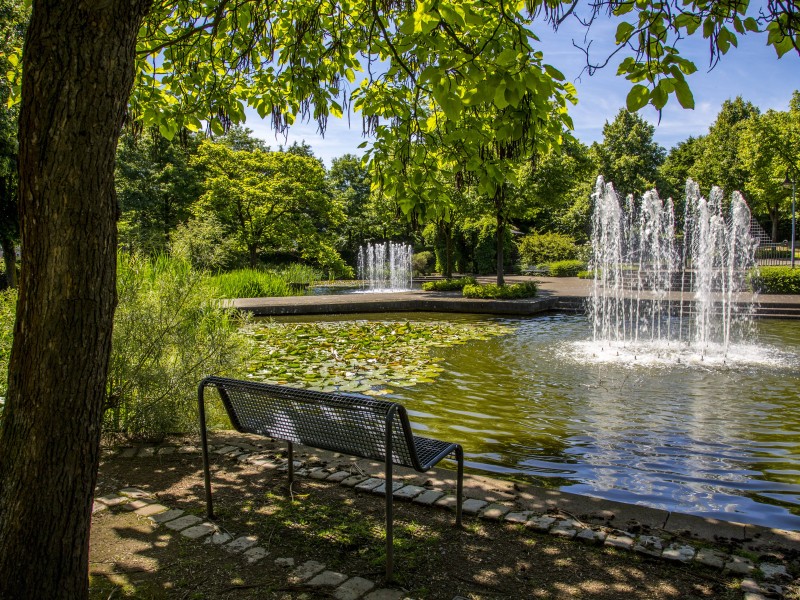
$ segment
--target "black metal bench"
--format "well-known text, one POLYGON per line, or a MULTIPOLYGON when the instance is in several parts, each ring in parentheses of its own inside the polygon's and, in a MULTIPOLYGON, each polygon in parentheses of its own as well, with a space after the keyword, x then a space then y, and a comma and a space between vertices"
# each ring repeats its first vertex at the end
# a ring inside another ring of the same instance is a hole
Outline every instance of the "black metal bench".
POLYGON ((288 477, 290 486, 293 479, 293 443, 385 462, 386 510, 386 578, 391 579, 393 568, 393 465, 409 467, 421 472, 427 471, 448 455, 454 455, 457 462, 457 493, 456 526, 460 526, 463 494, 463 450, 461 445, 413 435, 406 410, 401 404, 366 397, 337 393, 326 393, 275 385, 208 376, 198 387, 198 397, 208 519, 214 519, 212 499, 205 414, 205 389, 210 386, 217 389, 233 426, 239 432, 261 435, 288 442, 288 477))

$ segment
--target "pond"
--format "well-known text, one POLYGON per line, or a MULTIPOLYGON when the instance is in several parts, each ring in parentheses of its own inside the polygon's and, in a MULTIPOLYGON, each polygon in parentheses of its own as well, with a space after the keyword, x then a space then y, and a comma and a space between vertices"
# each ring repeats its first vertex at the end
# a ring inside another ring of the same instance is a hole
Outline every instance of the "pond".
MULTIPOLYGON (((386 359, 399 369, 388 388, 369 384, 360 373, 361 363, 385 370, 372 376, 385 376, 387 366, 362 354, 342 371, 350 391, 370 391, 404 403, 419 434, 463 443, 468 468, 557 486, 574 492, 674 511, 800 531, 800 380, 797 370, 800 347, 800 322, 763 320, 757 323, 759 347, 774 358, 765 365, 737 363, 708 367, 701 364, 643 365, 595 363, 575 348, 591 335, 591 326, 585 317, 561 315, 514 319, 464 315, 386 314, 301 319, 308 322, 339 322, 334 337, 344 344, 353 324, 368 330, 386 322, 420 324, 412 333, 426 342, 425 354, 415 366, 403 367, 397 358, 386 359), (438 321, 467 329, 474 327, 480 339, 467 340, 457 332, 451 345, 444 330, 431 337, 442 344, 431 346, 419 332, 438 321)), ((319 356, 305 364, 296 343, 285 343, 293 348, 291 363, 313 380, 320 377, 319 356)), ((299 318, 272 321, 270 327, 292 331, 299 318)), ((257 377, 297 384, 290 376, 263 373, 257 377)), ((329 365, 345 359, 335 347, 329 365)), ((387 326, 400 338, 403 331, 387 326)))

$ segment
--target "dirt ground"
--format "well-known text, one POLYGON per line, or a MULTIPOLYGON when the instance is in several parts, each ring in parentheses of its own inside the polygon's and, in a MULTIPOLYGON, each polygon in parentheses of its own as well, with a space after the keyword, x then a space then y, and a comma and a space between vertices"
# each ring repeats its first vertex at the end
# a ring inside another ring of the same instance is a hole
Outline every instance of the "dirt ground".
MULTIPOLYGON (((93 519, 90 556, 91 597, 95 599, 134 598, 239 599, 272 598, 289 599, 334 597, 327 592, 287 584, 288 569, 275 564, 275 558, 293 558, 297 564, 313 559, 325 564, 327 569, 372 580, 380 586, 403 590, 408 598, 451 600, 458 596, 474 600, 530 598, 675 599, 742 598, 739 578, 697 565, 681 565, 636 554, 536 533, 520 525, 504 524, 465 517, 465 528, 457 530, 452 512, 405 502, 395 502, 395 583, 384 582, 384 497, 309 478, 297 479, 289 496, 284 474, 212 455, 215 508, 221 528, 236 535, 258 535, 260 545, 268 549, 268 556, 253 565, 217 546, 189 539, 162 526, 157 528, 146 518, 118 508, 97 513, 93 519)), ((138 487, 154 495, 159 503, 202 517, 205 508, 201 456, 177 453, 136 459, 111 458, 101 465, 98 495, 112 493, 126 487, 138 487)))

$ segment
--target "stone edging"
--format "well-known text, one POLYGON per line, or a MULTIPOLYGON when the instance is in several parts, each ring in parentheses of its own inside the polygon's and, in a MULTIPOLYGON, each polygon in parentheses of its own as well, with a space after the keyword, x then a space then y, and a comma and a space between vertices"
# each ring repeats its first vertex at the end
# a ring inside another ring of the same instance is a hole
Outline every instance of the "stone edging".
MULTIPOLYGON (((763 562, 757 565, 749 558, 712 549, 668 541, 658 536, 636 534, 609 527, 588 525, 574 518, 560 518, 530 511, 514 512, 513 507, 464 496, 463 514, 487 520, 520 525, 536 532, 596 545, 602 545, 683 564, 693 563, 742 576, 741 588, 744 600, 763 600, 786 597, 788 584, 793 578, 784 564, 763 562), (763 581, 754 579, 758 574, 763 581)), ((233 540, 229 533, 220 532, 214 524, 152 502, 148 494, 135 488, 125 488, 115 495, 96 498, 93 513, 118 505, 182 533, 191 539, 198 539, 208 536, 206 543, 220 544, 233 553, 241 553, 249 563, 254 563, 268 555, 266 550, 258 545, 256 536, 241 536, 233 540)), ((325 566, 315 561, 307 561, 288 574, 290 583, 301 583, 313 587, 336 587, 333 594, 336 599, 399 600, 406 597, 403 592, 391 589, 372 590, 375 582, 325 570, 325 566)), ((386 495, 385 479, 324 467, 306 469, 303 462, 295 461, 295 476, 338 483, 361 492, 386 495)), ((209 452, 238 461, 282 472, 288 471, 287 460, 273 458, 249 445, 227 445, 209 446, 209 452)), ((394 498, 419 504, 455 510, 456 496, 437 489, 431 489, 396 481, 394 485, 394 498)), ((118 456, 128 458, 172 454, 195 454, 201 451, 195 446, 124 448, 118 456)), ((276 564, 288 567, 294 566, 294 559, 278 558, 276 564)))

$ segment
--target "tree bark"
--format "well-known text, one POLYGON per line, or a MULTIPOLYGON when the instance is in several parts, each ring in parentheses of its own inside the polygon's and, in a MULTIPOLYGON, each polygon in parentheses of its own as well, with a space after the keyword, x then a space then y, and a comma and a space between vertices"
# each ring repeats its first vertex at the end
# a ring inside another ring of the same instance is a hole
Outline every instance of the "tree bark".
POLYGON ((779 215, 778 204, 776 203, 770 208, 769 213, 771 221, 771 238, 773 243, 778 243, 779 215))
POLYGON ((19 203, 23 253, 17 317, 9 369, 9 384, 0 437, 0 599, 88 598, 88 546, 92 499, 99 459, 99 440, 116 294, 116 202, 113 183, 115 151, 134 74, 136 36, 151 0, 35 0, 24 46, 22 96, 19 126, 19 203))
POLYGON ((495 196, 496 220, 497 225, 496 232, 496 282, 498 286, 504 285, 504 247, 505 235, 504 200, 504 188, 501 187, 495 196))

